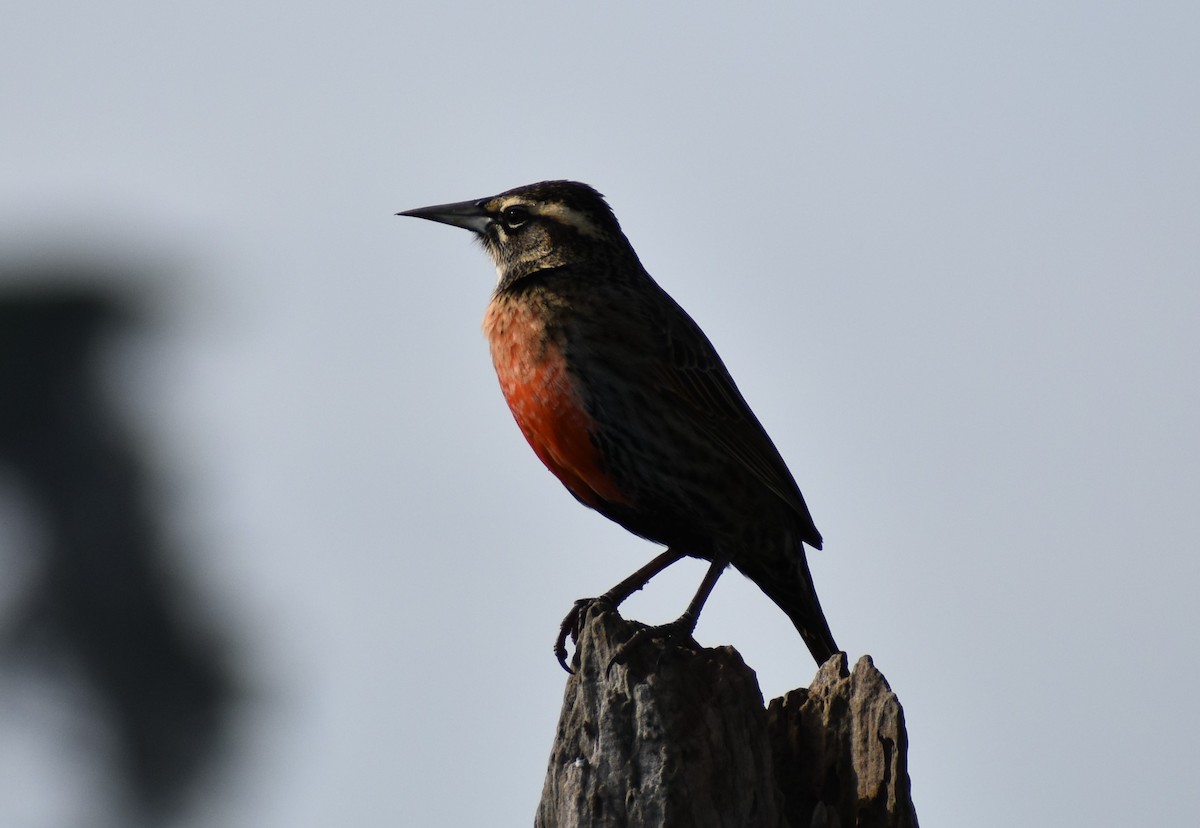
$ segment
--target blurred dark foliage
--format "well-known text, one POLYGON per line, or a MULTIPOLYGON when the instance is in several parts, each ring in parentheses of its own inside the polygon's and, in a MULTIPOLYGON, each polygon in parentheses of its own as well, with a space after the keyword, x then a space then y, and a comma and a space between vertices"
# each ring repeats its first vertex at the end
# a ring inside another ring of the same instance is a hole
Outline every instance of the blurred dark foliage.
MULTIPOLYGON (((191 617, 179 570, 172 566, 150 506, 147 466, 129 427, 124 429, 104 392, 100 359, 112 335, 127 329, 134 320, 119 290, 97 286, 12 290, 0 294, 0 464, 26 493, 46 538, 37 550, 9 550, 8 554, 37 555, 31 589, 18 599, 17 617, 4 619, 0 658, 35 665, 49 654, 68 658, 107 718, 120 750, 118 771, 126 792, 150 824, 168 820, 184 802, 186 794, 218 755, 227 727, 234 683, 222 653, 191 617)), ((86 273, 54 282, 99 285, 106 279, 86 273)))

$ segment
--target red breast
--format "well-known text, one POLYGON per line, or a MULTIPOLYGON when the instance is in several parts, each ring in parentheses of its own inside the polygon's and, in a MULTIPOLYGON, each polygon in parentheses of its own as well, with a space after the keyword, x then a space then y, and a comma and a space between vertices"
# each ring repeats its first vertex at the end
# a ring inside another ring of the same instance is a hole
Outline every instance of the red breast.
POLYGON ((545 318, 536 307, 512 298, 500 296, 493 299, 486 312, 483 325, 503 394, 518 425, 534 452, 545 465, 578 499, 595 509, 605 502, 628 504, 628 500, 604 469, 603 460, 592 439, 593 424, 565 358, 562 340, 548 329, 545 318))

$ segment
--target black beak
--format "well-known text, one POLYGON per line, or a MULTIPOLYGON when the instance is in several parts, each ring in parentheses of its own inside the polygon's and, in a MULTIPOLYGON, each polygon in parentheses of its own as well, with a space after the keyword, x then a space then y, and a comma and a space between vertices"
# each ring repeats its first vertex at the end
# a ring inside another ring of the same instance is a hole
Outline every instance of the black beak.
POLYGON ((400 212, 395 215, 417 217, 466 229, 482 235, 492 219, 481 206, 486 203, 487 199, 480 201, 470 201, 430 206, 400 212))

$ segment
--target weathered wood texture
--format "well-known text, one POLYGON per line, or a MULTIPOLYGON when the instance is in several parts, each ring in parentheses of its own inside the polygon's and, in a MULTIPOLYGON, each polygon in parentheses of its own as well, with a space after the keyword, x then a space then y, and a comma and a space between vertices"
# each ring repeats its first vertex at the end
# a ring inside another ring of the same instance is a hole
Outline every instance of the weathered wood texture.
POLYGON ((785 798, 786 823, 794 828, 828 828, 856 826, 863 828, 918 828, 907 768, 907 737, 902 707, 883 676, 875 667, 869 655, 861 657, 849 673, 845 654, 838 653, 820 668, 810 688, 794 690, 770 702, 766 713, 776 778, 785 798))
POLYGON ((647 641, 638 645, 627 663, 605 671, 614 652, 638 628, 604 605, 594 605, 588 612, 579 643, 576 672, 567 682, 563 708, 535 821, 537 828, 632 828, 636 826, 736 828, 752 826, 767 828, 916 828, 906 763, 907 742, 901 704, 866 655, 849 674, 845 655, 838 654, 820 669, 811 687, 790 692, 765 708, 755 675, 731 647, 704 649, 689 643, 647 641))

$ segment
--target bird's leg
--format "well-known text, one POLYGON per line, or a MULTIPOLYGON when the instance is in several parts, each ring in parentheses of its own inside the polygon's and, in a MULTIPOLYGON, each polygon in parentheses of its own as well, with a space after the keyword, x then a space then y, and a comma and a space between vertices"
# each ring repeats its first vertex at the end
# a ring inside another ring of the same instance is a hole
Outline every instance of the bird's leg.
POLYGON ((610 672, 614 665, 624 663, 630 651, 639 643, 649 638, 666 638, 691 637, 697 623, 701 611, 719 578, 729 563, 719 557, 712 562, 691 602, 679 618, 667 624, 654 627, 643 627, 618 648, 610 660, 606 670, 610 672))
POLYGON ((567 655, 566 640, 569 635, 577 642, 587 608, 597 602, 609 603, 615 608, 635 592, 641 589, 656 575, 672 564, 684 557, 686 553, 669 548, 634 573, 597 598, 586 598, 577 600, 563 621, 553 649, 561 666, 569 673, 574 672, 566 663, 567 655))

